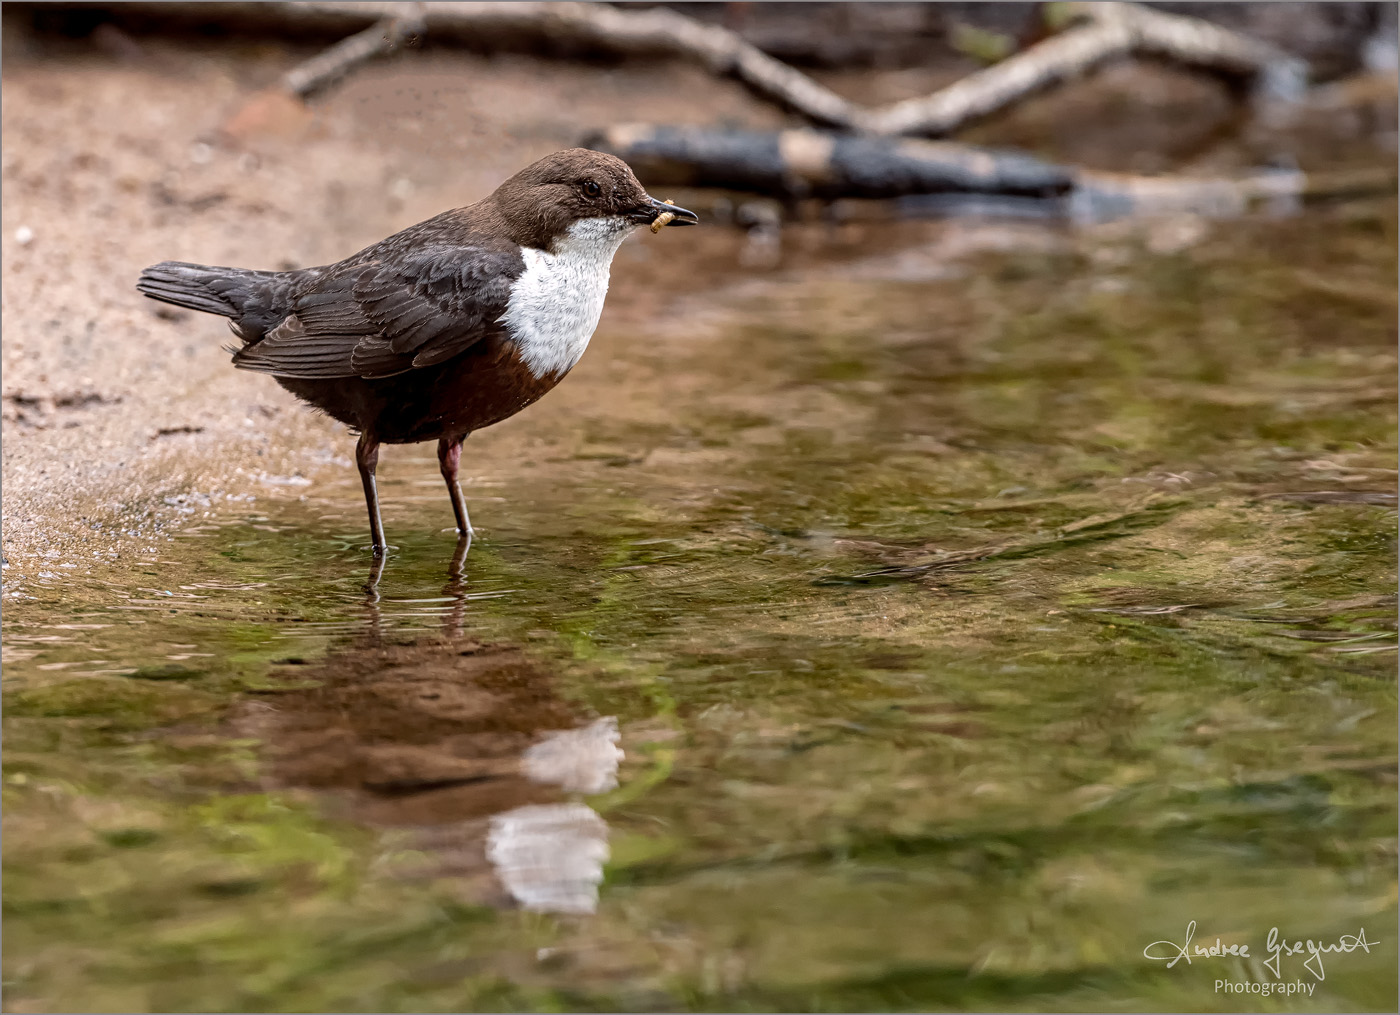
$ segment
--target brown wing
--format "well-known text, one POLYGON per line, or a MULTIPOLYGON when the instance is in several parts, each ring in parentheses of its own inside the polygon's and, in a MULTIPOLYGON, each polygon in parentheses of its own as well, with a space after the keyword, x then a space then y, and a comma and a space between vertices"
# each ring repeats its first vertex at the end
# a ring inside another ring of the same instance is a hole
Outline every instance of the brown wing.
POLYGON ((386 377, 443 362, 504 327, 497 322, 506 311, 511 284, 525 269, 518 248, 504 244, 498 248, 452 246, 423 248, 390 263, 378 262, 334 266, 293 299, 288 316, 260 340, 238 351, 233 358, 237 367, 291 378, 386 377))

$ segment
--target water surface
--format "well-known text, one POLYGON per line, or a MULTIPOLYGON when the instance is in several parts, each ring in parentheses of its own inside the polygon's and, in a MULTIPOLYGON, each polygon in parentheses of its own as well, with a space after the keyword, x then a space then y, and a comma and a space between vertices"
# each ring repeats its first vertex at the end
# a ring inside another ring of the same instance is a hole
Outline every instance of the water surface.
POLYGON ((972 224, 919 227, 917 240, 854 259, 829 254, 871 225, 795 230, 786 257, 801 265, 612 317, 579 373, 537 409, 467 443, 468 499, 482 533, 456 575, 449 513, 429 447, 387 451, 381 485, 393 554, 371 596, 358 483, 348 465, 290 498, 202 514, 150 553, 97 572, 64 561, 6 605, 5 972, 8 1010, 1038 1010, 1393 1010, 1395 998, 1395 207, 1351 204, 1280 222, 1188 223, 1075 235, 972 224), (1315 984, 1311 998, 1222 995, 1215 980, 1272 982, 1263 941, 1271 929, 1328 942, 1361 929, 1381 947, 1328 957, 1324 981, 1285 957, 1281 979, 1315 984), (1193 920, 1198 941, 1250 944, 1251 954, 1171 967, 1143 956, 1151 941, 1181 941, 1193 920), (543 741, 556 774, 542 779, 521 756, 543 741))

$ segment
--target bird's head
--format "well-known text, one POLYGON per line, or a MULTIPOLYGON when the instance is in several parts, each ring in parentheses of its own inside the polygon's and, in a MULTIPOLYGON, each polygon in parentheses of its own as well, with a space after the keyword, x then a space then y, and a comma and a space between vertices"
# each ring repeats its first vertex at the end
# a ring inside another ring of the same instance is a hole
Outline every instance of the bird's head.
POLYGON ((635 228, 655 222, 664 213, 671 213, 667 225, 689 225, 699 222, 695 213, 657 200, 649 196, 627 164, 615 156, 587 149, 575 148, 556 152, 530 165, 502 184, 492 197, 512 238, 523 246, 552 250, 569 241, 611 244, 612 250, 635 228))

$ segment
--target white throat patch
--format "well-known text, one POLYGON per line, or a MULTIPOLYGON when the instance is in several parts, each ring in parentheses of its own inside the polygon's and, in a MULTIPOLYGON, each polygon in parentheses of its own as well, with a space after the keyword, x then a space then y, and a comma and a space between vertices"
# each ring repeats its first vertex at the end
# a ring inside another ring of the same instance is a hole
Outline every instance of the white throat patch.
POLYGON ((521 248, 526 270, 514 284, 505 314, 500 319, 508 328, 528 369, 538 378, 565 373, 579 361, 597 325, 608 288, 611 261, 622 241, 636 228, 636 223, 622 217, 600 217, 580 220, 571 226, 554 253, 534 248, 521 248))

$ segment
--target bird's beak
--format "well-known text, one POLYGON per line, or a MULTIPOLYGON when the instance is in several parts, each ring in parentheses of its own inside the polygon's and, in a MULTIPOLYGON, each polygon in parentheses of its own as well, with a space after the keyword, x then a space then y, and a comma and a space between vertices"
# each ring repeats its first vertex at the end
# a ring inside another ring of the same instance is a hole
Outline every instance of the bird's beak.
POLYGON ((698 224, 699 219, 695 212, 648 197, 648 203, 636 209, 631 215, 632 219, 642 224, 652 224, 663 214, 668 214, 672 217, 664 224, 673 226, 690 225, 698 224))

